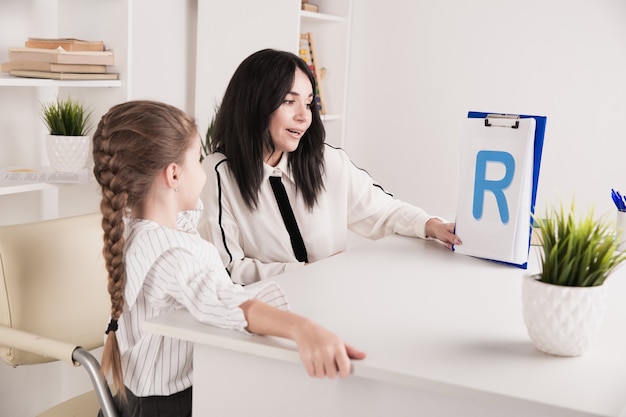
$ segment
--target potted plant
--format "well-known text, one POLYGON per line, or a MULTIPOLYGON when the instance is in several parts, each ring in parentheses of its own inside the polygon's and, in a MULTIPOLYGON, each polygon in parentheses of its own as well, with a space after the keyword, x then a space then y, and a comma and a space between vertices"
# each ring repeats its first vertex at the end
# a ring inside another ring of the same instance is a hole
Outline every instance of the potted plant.
POLYGON ((206 132, 204 140, 202 142, 202 149, 205 156, 208 156, 211 152, 210 153, 211 142, 214 134, 216 117, 219 110, 219 105, 215 103, 213 114, 206 132))
POLYGON ((87 111, 81 103, 68 97, 64 99, 58 98, 51 102, 41 104, 41 117, 49 132, 46 141, 46 147, 49 160, 55 170, 61 172, 75 172, 80 170, 84 167, 89 155, 90 140, 88 133, 91 128, 88 123, 91 115, 91 111, 87 111))
POLYGON ((562 203, 558 208, 549 209, 545 218, 538 221, 538 229, 540 233, 540 260, 541 272, 537 274, 524 276, 522 291, 522 299, 524 320, 531 340, 538 349, 547 353, 563 356, 577 356, 583 353, 599 333, 606 310, 607 293, 604 285, 605 281, 618 266, 626 260, 626 252, 617 251, 619 236, 616 240, 612 224, 603 218, 596 218, 592 208, 584 216, 577 218, 575 214, 575 205, 573 201, 567 211, 562 203))

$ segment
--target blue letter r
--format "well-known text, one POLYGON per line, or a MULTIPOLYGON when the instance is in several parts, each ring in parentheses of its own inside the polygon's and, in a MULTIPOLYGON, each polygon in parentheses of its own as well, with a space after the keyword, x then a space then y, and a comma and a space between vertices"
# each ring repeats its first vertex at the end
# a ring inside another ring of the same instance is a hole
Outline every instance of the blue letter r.
POLYGON ((494 194, 498 207, 502 223, 507 224, 509 220, 509 212, 504 190, 509 187, 513 179, 515 170, 515 161, 512 155, 508 152, 483 150, 478 152, 476 158, 473 210, 473 216, 478 221, 482 216, 484 205, 484 196, 486 191, 490 191, 494 194), (488 180, 486 177, 487 164, 490 162, 500 163, 504 165, 505 171, 504 177, 499 180, 488 180))

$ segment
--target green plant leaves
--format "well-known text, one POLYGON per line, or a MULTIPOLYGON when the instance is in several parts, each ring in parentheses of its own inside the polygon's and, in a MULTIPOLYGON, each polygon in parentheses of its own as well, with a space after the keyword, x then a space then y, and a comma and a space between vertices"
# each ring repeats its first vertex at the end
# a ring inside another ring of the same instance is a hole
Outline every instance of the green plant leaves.
POLYGON ((557 285, 584 287, 602 285, 607 277, 626 259, 626 252, 617 252, 618 239, 614 239, 613 231, 611 225, 603 219, 595 220, 593 209, 577 220, 574 215, 575 206, 573 201, 567 212, 562 204, 557 208, 549 209, 545 219, 539 222, 543 244, 541 255, 542 272, 540 281, 557 285))
POLYGON ((91 127, 87 125, 91 112, 87 113, 82 104, 69 98, 65 99, 58 99, 53 102, 41 104, 41 116, 48 130, 51 135, 74 136, 86 136, 91 127))

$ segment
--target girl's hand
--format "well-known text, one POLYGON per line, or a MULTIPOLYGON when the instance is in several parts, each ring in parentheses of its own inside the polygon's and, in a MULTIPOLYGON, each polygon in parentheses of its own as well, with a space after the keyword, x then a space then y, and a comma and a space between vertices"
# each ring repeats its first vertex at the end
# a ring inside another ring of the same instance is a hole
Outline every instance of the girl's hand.
POLYGON ((253 333, 277 336, 291 339, 296 342, 301 359, 309 375, 315 377, 324 377, 333 378, 338 374, 342 377, 347 377, 351 371, 350 359, 361 359, 365 358, 365 353, 356 349, 345 343, 336 335, 309 319, 290 312, 272 307, 258 299, 251 299, 240 305, 248 322, 247 330, 253 333))
POLYGON ((321 378, 327 377, 331 379, 338 375, 343 378, 349 376, 351 372, 351 364, 350 359, 361 359, 365 358, 366 354, 347 344, 340 338, 331 332, 312 321, 304 318, 303 322, 294 338, 297 344, 301 359, 309 376, 321 378))

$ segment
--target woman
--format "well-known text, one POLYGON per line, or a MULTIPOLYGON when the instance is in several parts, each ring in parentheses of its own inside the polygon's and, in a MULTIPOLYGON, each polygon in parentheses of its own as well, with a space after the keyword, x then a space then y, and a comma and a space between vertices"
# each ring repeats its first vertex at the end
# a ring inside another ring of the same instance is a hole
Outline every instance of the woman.
POLYGON ((210 145, 210 154, 204 164, 209 184, 202 197, 207 210, 199 231, 216 245, 234 283, 248 284, 330 256, 346 249, 348 229, 366 238, 376 239, 392 233, 440 240, 448 247, 461 242, 454 234, 454 224, 446 223, 416 207, 393 198, 374 182, 366 172, 356 167, 342 150, 325 145, 325 131, 315 101, 315 81, 309 68, 299 57, 287 52, 268 49, 256 52, 244 60, 233 75, 216 116, 214 133, 210 145), (281 198, 279 181, 285 187, 287 196, 281 198), (280 205, 290 206, 281 214, 280 205), (294 214, 290 219, 289 207, 294 214))

